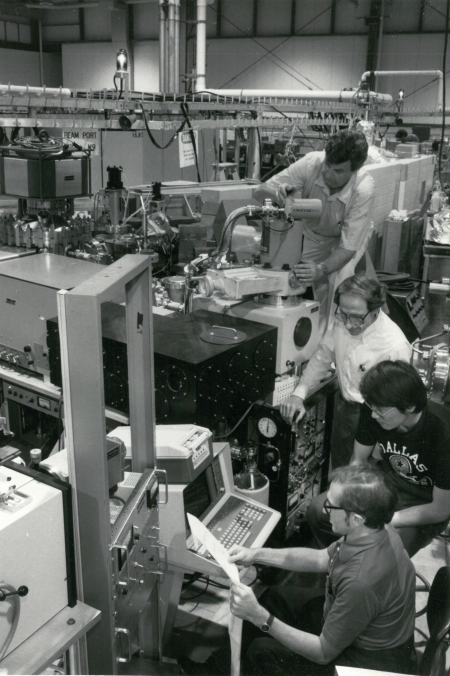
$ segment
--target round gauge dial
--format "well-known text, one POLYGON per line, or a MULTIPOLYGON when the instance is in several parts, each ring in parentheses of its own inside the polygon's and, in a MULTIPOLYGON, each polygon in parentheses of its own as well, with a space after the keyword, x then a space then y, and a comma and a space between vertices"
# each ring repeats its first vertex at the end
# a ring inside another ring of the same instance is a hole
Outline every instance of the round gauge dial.
POLYGON ((264 436, 268 438, 273 438, 277 433, 277 427, 275 421, 268 417, 263 417, 258 420, 257 426, 260 433, 264 436))

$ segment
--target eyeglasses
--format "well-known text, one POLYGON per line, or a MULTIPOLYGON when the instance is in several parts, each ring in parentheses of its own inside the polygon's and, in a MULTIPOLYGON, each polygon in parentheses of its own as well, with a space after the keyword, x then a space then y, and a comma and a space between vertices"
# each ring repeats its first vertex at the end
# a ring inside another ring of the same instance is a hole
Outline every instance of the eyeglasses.
MULTIPOLYGON (((328 499, 329 498, 326 498, 323 505, 323 510, 329 517, 331 514, 331 510, 336 510, 349 511, 342 507, 331 505, 328 499)), ((364 514, 361 512, 355 512, 355 514, 364 518, 364 514)))
POLYGON ((366 402, 365 403, 367 407, 378 417, 384 418, 390 412, 396 408, 392 407, 383 412, 380 411, 376 409, 366 402))
POLYGON ((337 320, 345 323, 349 321, 354 325, 363 325, 365 320, 371 311, 368 311, 364 316, 356 315, 348 315, 343 312, 337 307, 334 314, 337 320))
POLYGON ((331 512, 331 510, 340 510, 347 511, 343 508, 338 506, 331 505, 331 504, 328 499, 329 498, 326 498, 323 505, 323 509, 328 516, 330 516, 331 512))

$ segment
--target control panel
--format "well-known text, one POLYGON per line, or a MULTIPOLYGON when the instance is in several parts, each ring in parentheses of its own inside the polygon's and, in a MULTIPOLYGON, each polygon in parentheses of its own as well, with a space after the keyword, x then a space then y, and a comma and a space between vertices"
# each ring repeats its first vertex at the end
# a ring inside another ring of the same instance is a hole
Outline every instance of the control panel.
POLYGON ((300 528, 305 517, 307 508, 313 497, 319 493, 321 484, 322 465, 326 457, 325 440, 326 410, 326 400, 324 399, 307 411, 303 419, 299 424, 290 455, 288 479, 288 487, 286 531, 286 538, 288 538, 300 528))
POLYGON ((11 348, 0 343, 0 365, 7 366, 19 372, 29 372, 36 376, 35 372, 32 367, 35 362, 35 357, 31 345, 25 345, 22 351, 16 348, 11 348))
POLYGON ((57 398, 54 398, 47 395, 42 395, 36 392, 17 385, 8 383, 4 381, 3 384, 3 396, 5 400, 17 401, 17 403, 26 405, 34 409, 55 417, 63 417, 63 411, 57 398))
POLYGON ((428 321, 425 309, 424 299, 421 297, 420 290, 420 285, 418 284, 415 288, 406 298, 406 304, 407 310, 418 331, 420 333, 428 321))
POLYGON ((421 287, 420 283, 414 283, 414 287, 413 290, 390 290, 390 294, 405 308, 409 317, 414 324, 419 334, 428 322, 428 319, 425 308, 424 300, 421 296, 421 287))
MULTIPOLYGON (((328 463, 333 403, 330 393, 321 395, 315 394, 314 403, 308 407, 304 417, 295 428, 284 421, 278 409, 266 403, 258 403, 253 408, 246 425, 242 425, 237 434, 239 443, 245 443, 250 439, 258 444, 258 468, 269 480, 269 506, 281 512, 281 519, 269 541, 268 546, 284 546, 286 541, 293 536, 301 533, 309 502, 320 492, 325 479, 328 463)), ((239 456, 233 448, 232 453, 234 459, 239 456)))
MULTIPOLYGON (((159 543, 159 481, 158 472, 146 468, 142 475, 132 474, 136 481, 132 483, 128 492, 128 498, 122 498, 125 504, 118 514, 112 515, 111 552, 115 607, 116 662, 127 663, 131 661, 133 651, 140 647, 139 619, 156 587, 158 576, 163 574, 166 567, 165 557, 160 555, 163 550, 159 543)), ((122 487, 123 495, 127 495, 127 489, 122 487)))

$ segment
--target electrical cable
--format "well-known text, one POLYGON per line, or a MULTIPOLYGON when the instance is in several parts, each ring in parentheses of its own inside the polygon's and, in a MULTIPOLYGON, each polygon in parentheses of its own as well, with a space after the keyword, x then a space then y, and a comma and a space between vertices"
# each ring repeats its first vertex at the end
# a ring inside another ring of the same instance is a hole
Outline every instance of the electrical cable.
POLYGON ((270 226, 267 220, 262 216, 261 215, 261 220, 263 220, 269 230, 277 234, 284 234, 294 227, 294 222, 292 222, 290 226, 287 228, 283 230, 279 230, 270 226))
POLYGON ((147 133, 150 139, 154 146, 161 150, 167 149, 173 142, 177 136, 184 128, 187 122, 186 116, 179 128, 177 129, 172 137, 167 144, 163 146, 158 143, 152 134, 148 125, 145 109, 140 101, 138 103, 141 108, 143 118, 147 133))
POLYGON ((258 401, 254 401, 250 405, 238 421, 231 430, 230 430, 226 433, 222 435, 218 436, 215 437, 215 440, 219 440, 225 438, 233 433, 246 417, 249 413, 252 408, 257 402, 258 401))
POLYGON ((448 26, 450 14, 450 0, 447 0, 446 7, 446 22, 444 42, 443 61, 442 71, 444 74, 443 78, 442 91, 443 100, 442 101, 442 121, 441 140, 439 154, 438 170, 440 183, 442 184, 441 172, 442 168, 442 156, 444 140, 446 117, 446 65, 448 41, 448 36, 449 28, 448 26))
POLYGON ((209 575, 206 581, 206 585, 204 589, 199 593, 188 598, 184 598, 182 597, 184 596, 180 595, 180 599, 184 602, 189 602, 194 599, 198 598, 204 594, 205 594, 210 584, 209 577, 209 575))
POLYGON ((17 593, 17 590, 12 586, 2 582, 0 585, 0 589, 8 592, 12 592, 13 596, 8 596, 6 600, 14 605, 13 614, 13 618, 11 624, 10 629, 0 650, 0 663, 1 663, 16 632, 20 615, 20 597, 17 593))
POLYGON ((181 103, 180 106, 186 122, 189 128, 189 132, 194 153, 196 166, 198 183, 201 183, 201 180, 199 168, 197 148, 195 133, 192 127, 188 114, 188 107, 186 103, 181 103))
POLYGON ((13 149, 17 147, 21 150, 46 156, 52 156, 61 155, 69 149, 69 144, 60 138, 51 137, 47 136, 43 141, 40 136, 36 137, 22 136, 24 137, 15 138, 11 147, 13 149))

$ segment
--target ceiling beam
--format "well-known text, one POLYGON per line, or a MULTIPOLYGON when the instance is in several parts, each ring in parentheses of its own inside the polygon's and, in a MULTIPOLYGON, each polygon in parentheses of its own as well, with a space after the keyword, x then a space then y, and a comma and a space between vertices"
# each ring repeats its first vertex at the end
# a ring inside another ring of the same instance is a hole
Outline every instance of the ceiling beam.
POLYGON ((330 35, 334 35, 335 31, 336 15, 337 0, 332 0, 331 5, 330 26, 330 35))
POLYGON ((216 22, 216 38, 222 38, 221 31, 222 8, 222 0, 217 0, 216 22))
POLYGON ((79 27, 79 31, 80 41, 85 41, 85 22, 84 9, 80 8, 78 11, 79 27))
POLYGON ((423 24, 425 12, 425 8, 426 2, 425 0, 421 0, 419 11, 418 32, 422 32, 423 30, 423 24))
POLYGON ((253 13, 252 32, 252 36, 255 37, 257 36, 258 13, 258 0, 253 0, 253 13))

